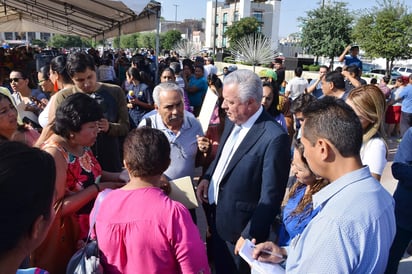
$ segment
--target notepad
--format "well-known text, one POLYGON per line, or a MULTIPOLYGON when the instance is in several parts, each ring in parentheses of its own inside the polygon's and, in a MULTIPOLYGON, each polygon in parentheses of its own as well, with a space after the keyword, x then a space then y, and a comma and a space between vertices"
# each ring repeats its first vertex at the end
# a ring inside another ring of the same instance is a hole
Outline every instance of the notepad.
POLYGON ((246 239, 242 247, 239 252, 239 255, 250 265, 252 270, 251 273, 254 274, 283 274, 285 273, 285 269, 280 266, 279 264, 275 264, 263 262, 254 259, 252 255, 254 250, 255 246, 250 240, 246 239))
POLYGON ((190 176, 186 176, 186 177, 179 178, 172 181, 170 181, 171 191, 169 195, 170 198, 183 204, 186 208, 190 209, 197 208, 198 204, 192 183, 191 177, 190 176))

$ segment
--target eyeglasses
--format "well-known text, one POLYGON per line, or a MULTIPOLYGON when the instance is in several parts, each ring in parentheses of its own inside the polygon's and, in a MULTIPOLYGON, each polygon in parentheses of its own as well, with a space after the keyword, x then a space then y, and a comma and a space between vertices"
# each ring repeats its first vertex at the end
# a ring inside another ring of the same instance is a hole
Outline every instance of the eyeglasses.
POLYGON ((21 79, 25 79, 23 78, 10 78, 10 82, 17 82, 21 79))

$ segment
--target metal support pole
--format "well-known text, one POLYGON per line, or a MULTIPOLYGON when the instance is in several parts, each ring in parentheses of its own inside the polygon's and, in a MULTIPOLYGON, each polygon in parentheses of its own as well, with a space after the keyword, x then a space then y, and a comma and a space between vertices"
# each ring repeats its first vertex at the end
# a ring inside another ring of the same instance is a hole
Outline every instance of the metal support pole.
POLYGON ((175 6, 175 28, 174 28, 176 31, 177 27, 177 9, 179 5, 175 4, 172 5, 175 6))
POLYGON ((216 44, 217 34, 217 25, 218 23, 216 19, 217 19, 217 0, 215 0, 215 8, 214 21, 214 25, 213 42, 213 53, 216 59, 216 54, 217 54, 216 50, 217 50, 216 44))
POLYGON ((160 52, 160 43, 159 39, 160 35, 160 13, 161 13, 160 9, 157 9, 156 14, 156 22, 157 26, 156 33, 156 40, 155 65, 155 83, 157 83, 158 79, 158 75, 159 73, 158 68, 159 70, 158 63, 158 56, 160 52))

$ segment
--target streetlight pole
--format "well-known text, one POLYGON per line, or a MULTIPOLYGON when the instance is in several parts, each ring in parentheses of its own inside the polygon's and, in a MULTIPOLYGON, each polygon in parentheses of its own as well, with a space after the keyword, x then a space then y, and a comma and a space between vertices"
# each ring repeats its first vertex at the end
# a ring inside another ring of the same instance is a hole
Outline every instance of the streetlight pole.
POLYGON ((214 26, 213 30, 214 28, 213 35, 213 53, 215 56, 216 59, 216 53, 217 55, 216 48, 217 31, 217 27, 218 23, 216 19, 217 19, 217 0, 215 0, 214 18, 213 22, 214 20, 214 26))
POLYGON ((177 9, 179 5, 175 4, 172 5, 175 6, 175 31, 177 27, 177 9))

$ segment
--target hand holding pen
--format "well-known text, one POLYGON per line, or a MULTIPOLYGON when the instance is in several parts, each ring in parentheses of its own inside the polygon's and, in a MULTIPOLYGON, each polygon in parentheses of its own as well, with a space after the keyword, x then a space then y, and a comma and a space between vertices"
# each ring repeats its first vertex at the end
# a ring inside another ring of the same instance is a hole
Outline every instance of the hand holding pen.
MULTIPOLYGON (((260 261, 264 262, 279 263, 284 261, 287 257, 286 250, 269 241, 262 243, 256 245, 253 252, 253 258, 260 261)), ((254 242, 253 239, 252 242, 254 242)))

